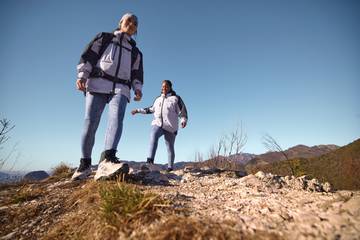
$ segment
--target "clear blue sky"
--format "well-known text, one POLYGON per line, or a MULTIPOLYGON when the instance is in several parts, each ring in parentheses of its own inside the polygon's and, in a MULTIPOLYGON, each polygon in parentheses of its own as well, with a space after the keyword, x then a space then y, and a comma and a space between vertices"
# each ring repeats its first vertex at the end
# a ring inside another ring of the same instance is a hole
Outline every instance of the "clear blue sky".
MULTIPOLYGON (((161 79, 172 79, 175 89, 185 102, 189 113, 189 126, 180 131, 176 140, 176 161, 192 161, 197 150, 205 154, 223 133, 232 131, 240 121, 249 138, 244 152, 261 153, 266 151, 260 140, 264 133, 269 133, 285 148, 300 144, 312 145, 325 144, 344 145, 360 137, 360 2, 345 0, 313 0, 291 1, 284 0, 212 1, 107 1, 3 0, 0 4, 0 118, 8 118, 16 127, 11 133, 11 138, 0 152, 1 158, 17 143, 18 160, 16 166, 20 170, 50 169, 62 161, 77 167, 80 155, 80 138, 82 130, 84 110, 84 96, 75 89, 76 66, 80 55, 86 44, 99 32, 113 30, 124 13, 130 11, 135 13, 139 18, 137 42, 144 55, 145 84, 143 89, 144 97, 140 103, 131 102, 127 107, 123 135, 118 148, 120 158, 141 161, 147 158, 151 115, 141 115, 131 116, 130 109, 149 106, 160 91, 161 79)), ((107 115, 104 114, 97 134, 93 157, 96 164, 103 147, 107 115)), ((165 145, 161 138, 157 154, 156 161, 163 164, 167 161, 165 145)))

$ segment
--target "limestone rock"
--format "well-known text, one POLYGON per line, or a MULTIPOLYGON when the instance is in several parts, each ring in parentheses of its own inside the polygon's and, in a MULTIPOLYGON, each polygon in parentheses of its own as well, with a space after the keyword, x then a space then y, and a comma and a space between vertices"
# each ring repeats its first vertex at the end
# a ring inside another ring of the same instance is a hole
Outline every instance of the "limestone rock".
POLYGON ((141 184, 158 185, 168 185, 169 183, 169 179, 166 174, 164 174, 157 170, 152 170, 146 167, 142 167, 142 169, 138 170, 130 169, 129 172, 128 178, 133 181, 143 183, 141 184))

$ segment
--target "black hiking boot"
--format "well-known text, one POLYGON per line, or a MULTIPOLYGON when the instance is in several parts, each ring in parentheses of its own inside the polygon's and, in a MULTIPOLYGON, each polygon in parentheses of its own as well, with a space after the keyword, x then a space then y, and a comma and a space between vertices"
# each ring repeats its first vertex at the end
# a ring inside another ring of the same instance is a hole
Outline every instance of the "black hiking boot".
POLYGON ((71 180, 81 180, 87 178, 91 173, 91 158, 81 158, 80 160, 80 164, 78 168, 76 170, 72 176, 71 180))
POLYGON ((150 164, 154 164, 154 159, 152 158, 147 158, 147 163, 150 164))

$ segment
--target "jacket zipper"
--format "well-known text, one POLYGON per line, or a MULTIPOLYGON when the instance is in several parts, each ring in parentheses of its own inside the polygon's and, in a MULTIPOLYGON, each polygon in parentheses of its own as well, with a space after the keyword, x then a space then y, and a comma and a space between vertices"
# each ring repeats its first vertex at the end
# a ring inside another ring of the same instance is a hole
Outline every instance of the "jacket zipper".
POLYGON ((161 127, 163 127, 163 109, 164 103, 166 96, 164 96, 161 107, 161 115, 160 113, 161 121, 161 127))
MULTIPOLYGON (((119 58, 115 74, 115 78, 118 79, 118 73, 120 68, 122 53, 122 43, 124 35, 124 33, 122 33, 120 37, 119 55, 119 58)), ((114 94, 115 94, 115 88, 116 84, 117 83, 113 82, 113 88, 111 93, 114 94)))

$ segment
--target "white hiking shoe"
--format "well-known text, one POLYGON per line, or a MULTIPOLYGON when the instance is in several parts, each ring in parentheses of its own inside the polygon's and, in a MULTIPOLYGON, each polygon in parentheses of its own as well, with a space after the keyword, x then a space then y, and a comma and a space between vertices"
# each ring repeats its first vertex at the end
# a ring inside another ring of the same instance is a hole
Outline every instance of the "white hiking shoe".
POLYGON ((95 182, 96 181, 101 180, 109 180, 114 178, 119 175, 124 174, 128 174, 129 170, 129 167, 127 163, 122 163, 118 161, 113 161, 105 159, 99 163, 97 171, 94 177, 95 182))
POLYGON ((90 176, 92 172, 91 169, 91 159, 82 158, 81 160, 80 158, 80 165, 76 170, 73 175, 72 174, 71 180, 75 181, 76 180, 81 180, 85 179, 90 176))

